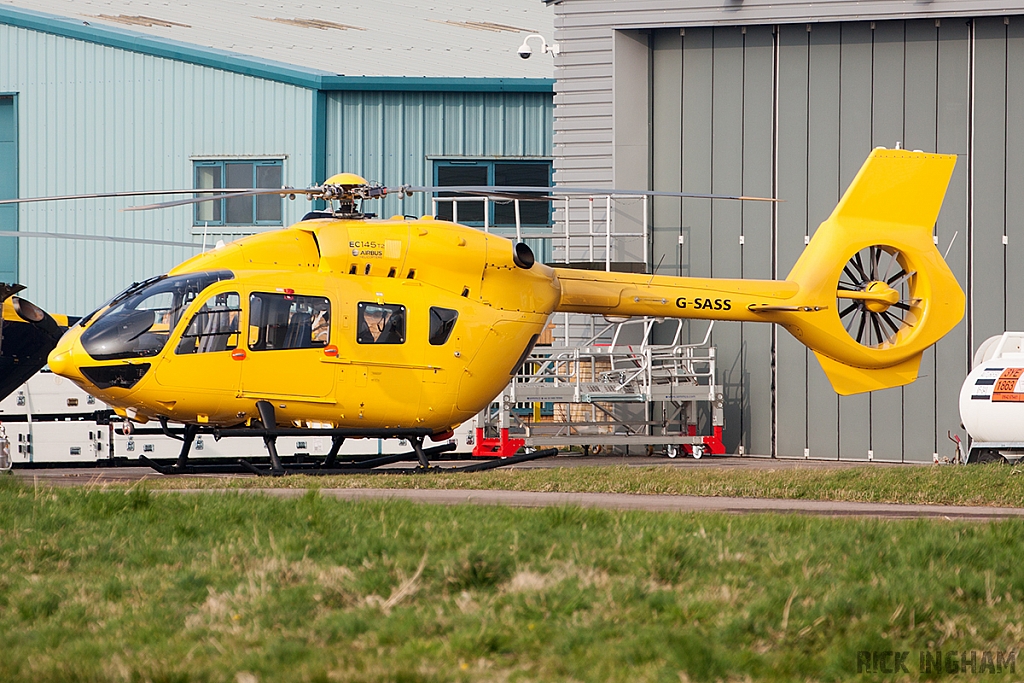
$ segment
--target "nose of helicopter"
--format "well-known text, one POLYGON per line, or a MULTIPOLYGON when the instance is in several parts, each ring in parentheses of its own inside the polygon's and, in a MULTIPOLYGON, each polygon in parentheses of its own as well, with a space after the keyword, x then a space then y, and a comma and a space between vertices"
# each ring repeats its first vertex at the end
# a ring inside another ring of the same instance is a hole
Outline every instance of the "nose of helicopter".
POLYGON ((63 335, 48 357, 48 366, 52 372, 80 384, 89 384, 80 371, 78 365, 75 361, 75 353, 76 341, 79 335, 79 329, 73 328, 63 335))

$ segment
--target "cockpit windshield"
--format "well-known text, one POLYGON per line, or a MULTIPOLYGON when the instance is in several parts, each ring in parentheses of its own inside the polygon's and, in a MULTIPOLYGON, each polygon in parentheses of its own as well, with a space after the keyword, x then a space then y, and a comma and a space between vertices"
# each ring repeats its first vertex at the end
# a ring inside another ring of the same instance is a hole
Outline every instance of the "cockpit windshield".
POLYGON ((155 356, 162 350, 188 305, 205 289, 216 282, 234 278, 230 271, 216 271, 159 278, 148 282, 147 286, 127 291, 115 300, 116 304, 102 313, 82 334, 81 341, 86 352, 96 360, 107 360, 155 356))

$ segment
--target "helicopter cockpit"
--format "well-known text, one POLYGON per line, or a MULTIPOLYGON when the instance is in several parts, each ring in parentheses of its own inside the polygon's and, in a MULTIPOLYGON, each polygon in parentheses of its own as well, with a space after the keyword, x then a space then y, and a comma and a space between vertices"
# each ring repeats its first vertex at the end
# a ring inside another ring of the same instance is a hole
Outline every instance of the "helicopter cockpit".
POLYGON ((227 270, 159 277, 147 282, 144 287, 130 288, 112 300, 110 304, 81 335, 81 342, 85 351, 95 360, 108 360, 151 357, 161 352, 189 304, 206 288, 217 282, 234 278, 233 272, 227 270))

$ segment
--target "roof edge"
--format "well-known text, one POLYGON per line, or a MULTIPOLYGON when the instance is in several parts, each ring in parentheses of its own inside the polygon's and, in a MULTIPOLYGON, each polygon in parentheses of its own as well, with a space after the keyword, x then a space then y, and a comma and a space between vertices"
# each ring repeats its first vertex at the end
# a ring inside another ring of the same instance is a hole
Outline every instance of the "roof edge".
POLYGON ((553 92, 554 79, 536 78, 486 78, 338 75, 323 71, 158 37, 118 28, 93 25, 83 20, 0 4, 0 23, 16 27, 126 50, 142 54, 184 62, 297 86, 313 90, 336 91, 364 90, 369 91, 504 92, 553 92))
POLYGON ((153 56, 191 63, 314 89, 318 88, 321 78, 330 73, 243 55, 227 51, 156 37, 118 28, 93 25, 86 21, 37 11, 0 5, 0 23, 63 37, 75 39, 153 56))
POLYGON ((553 92, 554 78, 482 78, 448 77, 386 76, 325 76, 321 82, 321 89, 329 91, 348 91, 357 90, 380 91, 456 92, 553 92))

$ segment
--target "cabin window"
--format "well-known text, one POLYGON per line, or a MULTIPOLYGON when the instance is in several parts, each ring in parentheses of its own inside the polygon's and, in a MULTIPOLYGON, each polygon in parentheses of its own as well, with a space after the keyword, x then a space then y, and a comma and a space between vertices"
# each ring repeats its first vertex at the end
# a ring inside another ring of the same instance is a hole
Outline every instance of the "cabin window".
POLYGON ((323 348, 328 344, 330 337, 330 303, 328 298, 274 293, 252 293, 250 300, 249 349, 255 351, 314 348, 323 348))
POLYGON ((240 331, 240 298, 237 292, 228 292, 215 295, 205 302, 192 318, 176 348, 176 354, 181 355, 210 353, 237 349, 240 331))
POLYGON ((458 311, 439 307, 430 307, 429 342, 432 345, 442 345, 447 342, 454 328, 458 315, 458 311))
POLYGON ((406 306, 395 304, 382 304, 366 302, 358 302, 357 340, 358 344, 404 344, 406 337, 406 306))
MULTIPOLYGON (((279 160, 228 160, 195 161, 195 189, 240 188, 280 188, 283 184, 283 162, 279 160)), ((279 195, 258 195, 206 201, 195 205, 194 226, 231 226, 282 225, 282 209, 283 197, 279 195)))

